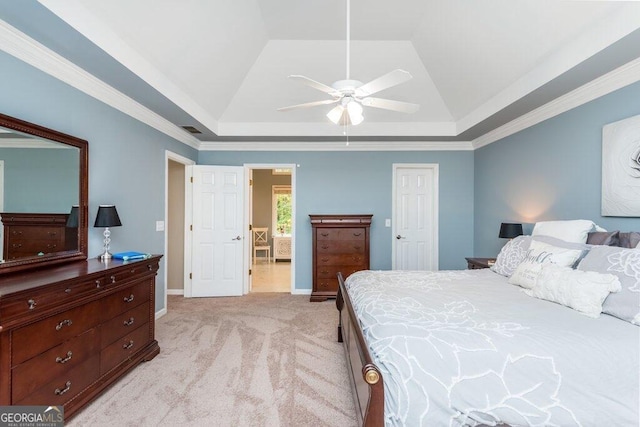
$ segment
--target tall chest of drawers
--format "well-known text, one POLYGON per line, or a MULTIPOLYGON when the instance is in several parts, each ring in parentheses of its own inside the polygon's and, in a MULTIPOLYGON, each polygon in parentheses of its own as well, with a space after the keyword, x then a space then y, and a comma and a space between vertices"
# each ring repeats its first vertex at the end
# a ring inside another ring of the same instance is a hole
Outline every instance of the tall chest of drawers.
POLYGON ((345 278, 353 272, 369 269, 369 244, 370 226, 373 215, 310 215, 313 235, 312 239, 313 251, 313 280, 311 301, 323 301, 329 298, 336 298, 338 287, 337 273, 341 272, 345 278))
POLYGON ((148 259, 131 262, 112 261, 104 263, 94 259, 25 273, 18 273, 2 276, 0 289, 0 405, 64 405, 66 420, 140 362, 151 360, 160 350, 155 337, 155 279, 159 266, 160 255, 148 259))

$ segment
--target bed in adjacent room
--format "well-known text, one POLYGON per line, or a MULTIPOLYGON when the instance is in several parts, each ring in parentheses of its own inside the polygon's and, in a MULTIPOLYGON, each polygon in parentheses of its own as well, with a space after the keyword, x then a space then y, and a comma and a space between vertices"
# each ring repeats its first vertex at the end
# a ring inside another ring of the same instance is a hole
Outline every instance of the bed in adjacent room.
POLYGON ((364 425, 408 425, 413 426, 452 425, 556 425, 560 426, 639 425, 640 373, 640 250, 608 246, 592 246, 540 236, 524 236, 507 243, 493 269, 430 272, 360 271, 341 281, 337 304, 340 314, 339 338, 344 341, 358 406, 364 425))

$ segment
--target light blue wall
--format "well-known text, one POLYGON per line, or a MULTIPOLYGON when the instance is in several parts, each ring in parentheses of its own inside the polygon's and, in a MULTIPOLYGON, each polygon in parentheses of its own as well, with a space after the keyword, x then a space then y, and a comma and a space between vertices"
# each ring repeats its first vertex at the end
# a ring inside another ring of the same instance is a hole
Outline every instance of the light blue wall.
POLYGON ((311 289, 312 238, 309 214, 374 214, 371 229, 371 269, 390 269, 392 264, 391 253, 391 228, 384 227, 384 218, 392 218, 392 164, 397 163, 439 163, 439 203, 440 207, 439 224, 440 269, 459 269, 467 267, 464 257, 473 255, 473 153, 469 151, 437 152, 201 152, 197 164, 218 165, 242 165, 246 163, 299 164, 296 173, 296 272, 295 283, 296 289, 311 289))
POLYGON ((525 222, 525 234, 529 233, 535 221, 566 219, 589 219, 609 230, 640 231, 640 218, 601 217, 601 183, 602 129, 604 125, 640 114, 640 82, 631 85, 475 151, 475 256, 495 256, 506 241, 497 237, 500 223, 504 221, 525 222))
POLYGON ((4 160, 4 212, 52 213, 69 213, 72 206, 78 204, 79 188, 79 154, 78 149, 31 148, 0 148, 0 160, 4 160))
MULTIPOLYGON (((191 159, 196 159, 197 151, 122 113, 1 51, 0 53, 0 112, 88 140, 89 144, 89 221, 92 226, 99 204, 116 204, 123 226, 112 228, 112 251, 135 250, 156 253, 164 253, 164 233, 155 231, 155 220, 164 220, 165 150, 169 150, 191 159)), ((98 256, 102 247, 102 230, 91 227, 89 231, 89 257, 98 256)), ((164 278, 161 269, 156 288, 156 310, 161 309, 164 301, 164 278)))

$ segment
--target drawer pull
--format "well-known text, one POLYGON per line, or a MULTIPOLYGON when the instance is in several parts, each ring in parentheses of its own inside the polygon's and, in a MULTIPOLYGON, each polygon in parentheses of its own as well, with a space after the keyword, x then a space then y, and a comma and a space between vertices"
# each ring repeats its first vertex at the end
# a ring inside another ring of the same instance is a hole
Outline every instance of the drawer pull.
POLYGON ((323 232, 320 234, 324 237, 328 237, 329 235, 330 234, 326 232, 323 232))
POLYGON ((322 245, 321 248, 326 250, 327 249, 330 247, 327 245, 322 245))
POLYGON ((68 351, 66 357, 62 358, 63 357, 56 357, 55 362, 56 360, 56 363, 64 364, 65 363, 72 359, 72 352, 70 351, 68 351))
POLYGON ((72 292, 71 288, 66 288, 64 292, 68 294, 70 294, 72 292))
POLYGON ((29 310, 30 310, 34 309, 36 305, 37 305, 35 300, 31 299, 30 298, 27 302, 29 307, 28 306, 29 310))
POLYGON ((355 245, 352 247, 356 250, 360 250, 361 247, 356 245, 355 245))
POLYGON ((153 269, 153 265, 149 264, 147 266, 149 271, 152 271, 153 269))
POLYGON ((357 237, 362 235, 362 232, 354 232, 353 235, 357 237))
POLYGON ((130 340, 129 343, 123 345, 123 349, 126 350, 131 349, 133 347, 134 343, 134 341, 132 340, 130 340))
POLYGON ((65 387, 62 389, 56 388, 54 392, 54 394, 60 396, 64 394, 70 390, 71 386, 71 381, 67 381, 65 384, 65 387))
POLYGON ((101 286, 101 280, 95 280, 96 288, 100 288, 101 286))
POLYGON ((330 260, 327 258, 322 258, 322 260, 321 258, 322 262, 327 262, 330 260))
POLYGON ((66 326, 70 326, 73 324, 72 320, 68 319, 65 319, 57 324, 56 326, 56 330, 58 331, 62 329, 62 327, 66 326))
POLYGON ((323 274, 328 274, 328 271, 326 270, 324 270, 320 272, 323 274))
POLYGON ((117 276, 113 275, 111 277, 110 275, 111 282, 112 284, 116 282, 116 277, 117 276))
POLYGON ((133 325, 134 321, 134 317, 131 317, 127 320, 123 321, 123 325, 125 326, 129 326, 133 325))
POLYGON ((128 297, 124 297, 123 300, 124 302, 129 303, 133 301, 134 299, 134 295, 132 294, 128 297))

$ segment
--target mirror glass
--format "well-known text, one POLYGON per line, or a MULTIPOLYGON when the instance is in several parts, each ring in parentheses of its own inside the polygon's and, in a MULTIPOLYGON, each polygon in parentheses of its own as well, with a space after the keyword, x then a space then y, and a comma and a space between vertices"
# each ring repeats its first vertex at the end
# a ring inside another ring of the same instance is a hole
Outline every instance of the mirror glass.
POLYGON ((82 163, 86 153, 86 142, 34 125, 29 124, 19 130, 5 126, 0 127, 0 242, 0 273, 10 270, 23 269, 73 259, 86 258, 86 210, 78 207, 86 207, 86 199, 82 200, 84 172, 82 163))

